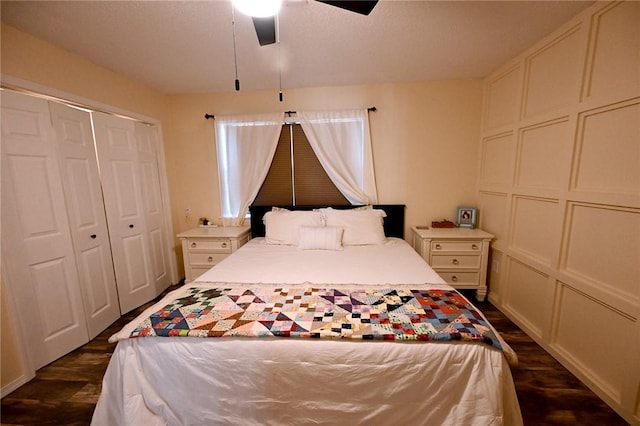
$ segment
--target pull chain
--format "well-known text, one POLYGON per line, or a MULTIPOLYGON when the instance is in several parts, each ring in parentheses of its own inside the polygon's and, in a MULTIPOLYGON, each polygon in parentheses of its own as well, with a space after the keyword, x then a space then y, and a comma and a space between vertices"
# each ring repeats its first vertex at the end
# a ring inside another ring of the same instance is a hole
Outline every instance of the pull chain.
POLYGON ((240 90, 240 83, 238 77, 237 55, 236 50, 236 43, 235 22, 235 18, 234 7, 232 4, 232 22, 233 44, 234 59, 235 75, 235 90, 238 91, 240 90))
POLYGON ((279 27, 279 17, 277 14, 275 18, 276 26, 276 31, 278 51, 278 61, 279 83, 279 101, 283 103, 282 82, 282 70, 281 49, 281 45, 279 27))

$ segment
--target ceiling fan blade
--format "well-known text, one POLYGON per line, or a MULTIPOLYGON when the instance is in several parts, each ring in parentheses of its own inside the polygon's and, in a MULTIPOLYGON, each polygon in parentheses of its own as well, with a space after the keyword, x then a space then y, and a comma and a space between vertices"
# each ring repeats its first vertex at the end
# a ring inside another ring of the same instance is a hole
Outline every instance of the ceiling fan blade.
POLYGON ((365 15, 369 15, 379 0, 346 0, 342 1, 326 0, 315 0, 320 2, 347 10, 360 14, 365 15))
POLYGON ((275 16, 271 17, 252 17, 252 18, 256 32, 260 46, 266 46, 264 45, 274 44, 276 41, 276 33, 275 16))

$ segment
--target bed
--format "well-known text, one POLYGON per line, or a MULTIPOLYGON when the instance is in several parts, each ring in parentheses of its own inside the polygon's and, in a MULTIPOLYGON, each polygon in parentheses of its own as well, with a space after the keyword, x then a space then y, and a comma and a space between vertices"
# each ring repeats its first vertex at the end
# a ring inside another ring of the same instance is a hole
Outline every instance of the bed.
MULTIPOLYGON (((433 309, 438 315, 461 300, 404 240, 404 205, 383 205, 357 209, 301 207, 251 207, 252 240, 193 282, 171 292, 109 339, 117 344, 103 380, 102 391, 93 416, 93 425, 265 425, 358 424, 519 425, 522 420, 508 363, 518 362, 514 353, 491 326, 480 320, 476 328, 488 327, 483 334, 421 332, 423 325, 411 324, 401 333, 387 322, 392 318, 415 316, 416 300, 419 306, 448 297, 455 301, 433 309), (372 214, 382 226, 378 231, 372 214), (360 232, 371 225, 374 232, 360 232)), ((485 320, 466 299, 465 310, 485 320)))

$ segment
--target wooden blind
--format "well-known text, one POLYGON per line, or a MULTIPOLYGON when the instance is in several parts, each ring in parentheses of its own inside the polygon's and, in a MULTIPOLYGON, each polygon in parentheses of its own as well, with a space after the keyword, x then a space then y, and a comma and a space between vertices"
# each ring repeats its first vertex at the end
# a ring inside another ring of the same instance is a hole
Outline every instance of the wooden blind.
POLYGON ((273 160, 266 178, 253 203, 257 205, 293 205, 293 199, 292 171, 291 154, 291 137, 290 126, 284 124, 281 133, 273 160))
POLYGON ((274 158, 266 178, 253 204, 258 205, 350 205, 348 201, 333 184, 314 153, 302 128, 299 124, 287 124, 283 127, 274 158), (293 146, 293 159, 290 153, 293 146))
POLYGON ((294 156, 294 174, 295 196, 295 204, 300 205, 350 205, 348 201, 340 192, 330 179, 315 154, 300 124, 293 124, 294 156))

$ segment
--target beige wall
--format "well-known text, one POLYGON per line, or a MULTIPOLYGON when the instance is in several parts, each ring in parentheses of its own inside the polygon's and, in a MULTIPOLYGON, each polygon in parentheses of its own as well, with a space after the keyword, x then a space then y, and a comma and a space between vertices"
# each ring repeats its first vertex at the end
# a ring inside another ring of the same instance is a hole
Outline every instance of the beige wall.
POLYGON ((593 389, 631 423, 640 424, 640 219, 640 6, 640 2, 611 3, 600 2, 496 71, 485 80, 485 96, 480 154, 479 199, 482 227, 495 234, 489 299, 593 389))
POLYGON ((171 124, 167 126, 166 145, 175 232, 183 231, 195 225, 200 216, 216 219, 220 216, 219 194, 213 121, 204 119, 204 113, 225 114, 289 110, 311 110, 376 107, 377 111, 369 114, 378 192, 380 203, 407 203, 407 226, 427 223, 434 219, 452 218, 458 204, 475 203, 477 136, 480 128, 481 82, 477 80, 463 81, 444 81, 345 87, 337 87, 285 90, 283 103, 279 103, 276 89, 271 91, 171 96, 171 124), (191 208, 191 217, 187 218, 184 213, 187 207, 191 208))
POLYGON ((167 97, 144 85, 95 64, 79 56, 2 23, 1 32, 1 69, 3 76, 10 76, 36 83, 49 88, 75 95, 128 111, 165 121, 167 106, 167 97))

